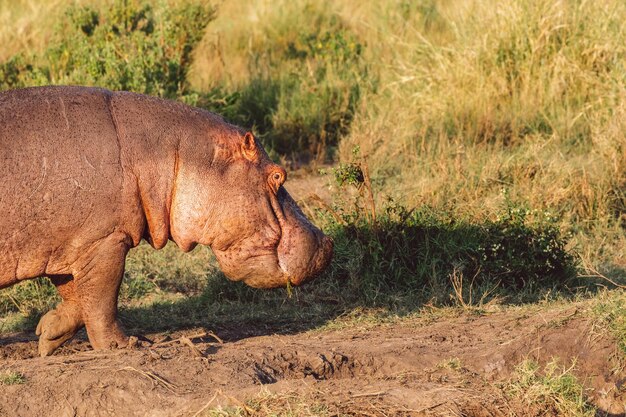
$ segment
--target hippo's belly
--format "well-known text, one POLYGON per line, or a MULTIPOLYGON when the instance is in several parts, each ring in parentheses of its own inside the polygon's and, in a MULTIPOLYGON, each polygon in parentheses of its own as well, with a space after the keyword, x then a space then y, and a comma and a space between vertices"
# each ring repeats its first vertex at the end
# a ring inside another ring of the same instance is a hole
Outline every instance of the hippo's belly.
POLYGON ((109 108, 107 94, 99 90, 88 90, 83 94, 61 95, 53 88, 34 91, 28 89, 0 93, 0 287, 12 284, 17 280, 48 274, 68 273, 68 266, 93 243, 114 231, 119 222, 122 194, 123 176, 116 130, 109 108))

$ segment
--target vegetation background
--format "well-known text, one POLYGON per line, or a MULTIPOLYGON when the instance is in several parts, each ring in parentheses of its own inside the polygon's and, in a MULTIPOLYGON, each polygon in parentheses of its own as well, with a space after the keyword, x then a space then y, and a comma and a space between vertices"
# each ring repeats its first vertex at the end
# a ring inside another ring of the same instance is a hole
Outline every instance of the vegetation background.
MULTIPOLYGON (((226 324, 234 320, 272 321, 297 327, 296 319, 320 324, 339 316, 384 318, 452 307, 480 311, 497 306, 588 298, 594 300, 594 311, 626 346, 622 285, 626 284, 626 31, 626 3, 619 0, 517 0, 501 2, 487 0, 357 1, 266 0, 205 2, 187 0, 135 1, 0 0, 0 89, 49 84, 83 84, 135 91, 175 99, 220 113, 234 123, 253 129, 273 157, 297 172, 313 176, 322 168, 333 200, 324 202, 314 195, 300 203, 335 240, 337 254, 330 270, 312 285, 289 292, 261 293, 224 280, 205 247, 183 256, 172 244, 158 253, 143 245, 131 251, 122 293, 124 323, 141 331, 166 329, 169 325, 226 324)), ((4 331, 32 327, 40 313, 56 302, 53 288, 44 280, 27 282, 0 292, 0 310, 4 331)))

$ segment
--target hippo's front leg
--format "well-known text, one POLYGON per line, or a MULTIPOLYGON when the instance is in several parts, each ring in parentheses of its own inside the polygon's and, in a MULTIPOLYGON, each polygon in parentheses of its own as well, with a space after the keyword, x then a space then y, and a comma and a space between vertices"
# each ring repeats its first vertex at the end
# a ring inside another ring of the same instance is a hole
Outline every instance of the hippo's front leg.
POLYGON ((55 285, 63 300, 56 308, 46 313, 40 320, 35 333, 39 336, 39 343, 38 348, 40 356, 48 356, 57 348, 70 339, 84 326, 80 304, 75 289, 74 281, 71 275, 50 276, 51 280, 55 285))
POLYGON ((130 247, 129 237, 120 232, 115 232, 95 243, 90 249, 74 266, 73 272, 76 294, 80 304, 83 318, 91 344, 94 349, 107 349, 126 346, 128 342, 128 338, 121 329, 117 319, 117 305, 119 289, 123 275, 126 255, 130 247))

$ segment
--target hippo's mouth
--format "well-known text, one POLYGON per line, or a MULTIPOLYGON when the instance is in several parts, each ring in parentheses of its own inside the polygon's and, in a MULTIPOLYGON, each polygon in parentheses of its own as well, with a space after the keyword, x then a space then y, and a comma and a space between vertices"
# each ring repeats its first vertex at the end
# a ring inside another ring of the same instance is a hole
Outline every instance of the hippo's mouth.
POLYGON ((270 192, 268 198, 269 205, 271 209, 271 218, 267 220, 270 225, 277 225, 278 227, 270 227, 275 237, 274 244, 269 247, 259 247, 252 250, 247 254, 246 264, 257 267, 246 276, 242 280, 248 285, 255 288, 266 288, 264 289, 284 287, 294 283, 289 273, 288 266, 284 254, 280 252, 284 238, 289 235, 288 230, 288 222, 277 194, 270 192), (272 268, 260 268, 260 264, 272 264, 272 268))

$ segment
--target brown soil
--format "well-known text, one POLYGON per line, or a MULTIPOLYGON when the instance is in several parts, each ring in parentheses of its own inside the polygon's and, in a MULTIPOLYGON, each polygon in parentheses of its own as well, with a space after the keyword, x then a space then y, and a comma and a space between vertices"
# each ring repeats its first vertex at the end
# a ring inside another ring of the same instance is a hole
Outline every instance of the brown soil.
POLYGON ((422 319, 406 319, 396 323, 285 335, 245 336, 251 329, 225 330, 222 335, 229 338, 222 343, 201 328, 174 334, 171 338, 158 334, 148 336, 155 344, 114 351, 91 351, 86 340, 75 340, 51 357, 38 358, 35 337, 19 335, 0 338, 0 372, 10 370, 24 375, 26 383, 0 386, 0 416, 193 416, 205 407, 237 405, 264 392, 295 395, 307 402, 321 404, 331 413, 354 415, 462 415, 468 416, 545 415, 546 410, 504 395, 503 384, 509 380, 514 367, 527 357, 543 363, 556 356, 566 366, 577 357, 575 373, 588 389, 585 395, 606 415, 622 415, 626 396, 621 390, 624 372, 615 368, 616 342, 595 332, 591 322, 573 306, 533 312, 516 310, 480 316, 470 314, 428 322, 422 319), (444 365, 457 357, 461 366, 456 369, 444 365))

